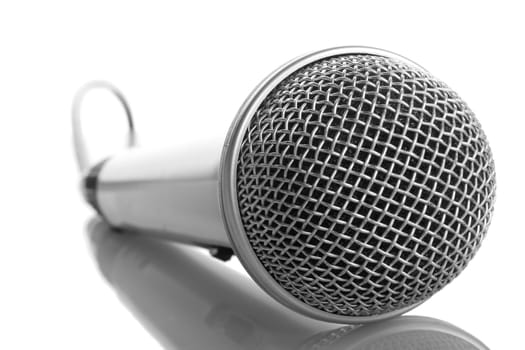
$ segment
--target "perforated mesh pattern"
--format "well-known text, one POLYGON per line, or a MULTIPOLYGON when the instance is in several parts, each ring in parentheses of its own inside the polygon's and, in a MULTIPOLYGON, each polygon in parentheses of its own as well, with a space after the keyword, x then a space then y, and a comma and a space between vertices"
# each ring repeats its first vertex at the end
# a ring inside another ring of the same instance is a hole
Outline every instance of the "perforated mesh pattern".
POLYGON ((294 73, 279 84, 265 99, 251 120, 243 138, 237 165, 237 195, 243 226, 256 255, 270 275, 290 294, 316 309, 339 315, 356 316, 376 315, 401 309, 427 299, 458 275, 474 255, 487 231, 493 209, 495 178, 493 159, 485 136, 473 114, 456 93, 421 69, 391 58, 371 55, 342 55, 315 62, 294 73))

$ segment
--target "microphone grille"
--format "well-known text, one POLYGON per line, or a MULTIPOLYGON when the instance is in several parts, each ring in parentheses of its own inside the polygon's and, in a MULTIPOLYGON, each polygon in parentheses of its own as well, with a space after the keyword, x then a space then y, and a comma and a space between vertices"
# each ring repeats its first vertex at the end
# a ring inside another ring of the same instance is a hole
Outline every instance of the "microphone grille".
POLYGON ((242 226, 255 255, 272 279, 294 298, 322 313, 354 317, 372 317, 405 309, 424 301, 447 284, 461 272, 477 251, 490 223, 495 195, 495 168, 487 140, 473 113, 455 92, 420 67, 396 58, 372 54, 342 54, 309 63, 285 78, 266 96, 248 123, 240 145, 236 168, 236 190, 242 226))

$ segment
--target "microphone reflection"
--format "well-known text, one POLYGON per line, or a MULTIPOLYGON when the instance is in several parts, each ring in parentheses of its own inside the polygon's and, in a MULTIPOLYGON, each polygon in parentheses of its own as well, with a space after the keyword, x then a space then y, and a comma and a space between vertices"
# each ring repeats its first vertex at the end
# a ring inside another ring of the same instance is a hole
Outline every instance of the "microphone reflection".
POLYGON ((115 290, 124 304, 156 339, 167 349, 192 350, 222 349, 273 350, 344 350, 373 350, 378 349, 399 350, 414 349, 423 350, 488 349, 481 342, 462 330, 445 322, 425 317, 406 316, 378 323, 360 326, 331 324, 307 318, 283 307, 262 291, 254 282, 198 248, 153 239, 132 234, 116 234, 102 221, 95 219, 88 224, 88 233, 94 256, 102 274, 115 290))

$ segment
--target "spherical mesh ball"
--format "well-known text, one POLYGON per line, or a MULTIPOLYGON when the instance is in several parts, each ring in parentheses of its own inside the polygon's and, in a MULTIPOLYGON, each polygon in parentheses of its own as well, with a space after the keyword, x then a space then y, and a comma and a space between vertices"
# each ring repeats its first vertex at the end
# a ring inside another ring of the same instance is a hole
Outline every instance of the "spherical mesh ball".
POLYGON ((309 64, 286 78, 268 94, 251 119, 243 138, 237 163, 237 188, 238 204, 244 229, 255 254, 269 274, 284 290, 311 307, 333 314, 351 316, 370 316, 399 310, 425 300, 456 277, 473 257, 487 231, 493 208, 495 188, 494 164, 487 140, 473 113, 454 91, 419 67, 397 59, 374 55, 352 55, 331 57, 309 64))

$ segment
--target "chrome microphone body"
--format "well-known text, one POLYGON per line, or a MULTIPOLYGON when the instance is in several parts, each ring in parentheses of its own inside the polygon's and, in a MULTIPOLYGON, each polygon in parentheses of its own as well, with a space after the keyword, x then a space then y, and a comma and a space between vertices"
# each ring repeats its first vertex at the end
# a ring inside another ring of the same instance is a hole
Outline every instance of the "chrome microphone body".
POLYGON ((96 179, 87 190, 93 194, 91 202, 112 227, 135 231, 146 232, 151 235, 206 247, 231 247, 222 217, 219 198, 219 165, 221 145, 215 147, 196 145, 183 149, 160 150, 135 148, 108 159, 99 167, 94 167, 89 177, 96 179))
POLYGON ((342 47, 317 52, 297 58, 278 69, 259 85, 244 103, 224 140, 214 147, 196 147, 160 152, 137 149, 112 157, 92 168, 84 182, 86 198, 113 227, 153 232, 157 235, 212 248, 231 248, 253 279, 269 294, 284 305, 303 314, 326 321, 345 323, 371 322, 399 315, 422 303, 453 280, 475 255, 488 229, 492 215, 495 193, 495 168, 488 141, 473 112, 455 92, 414 62, 389 52, 364 47, 342 47))

